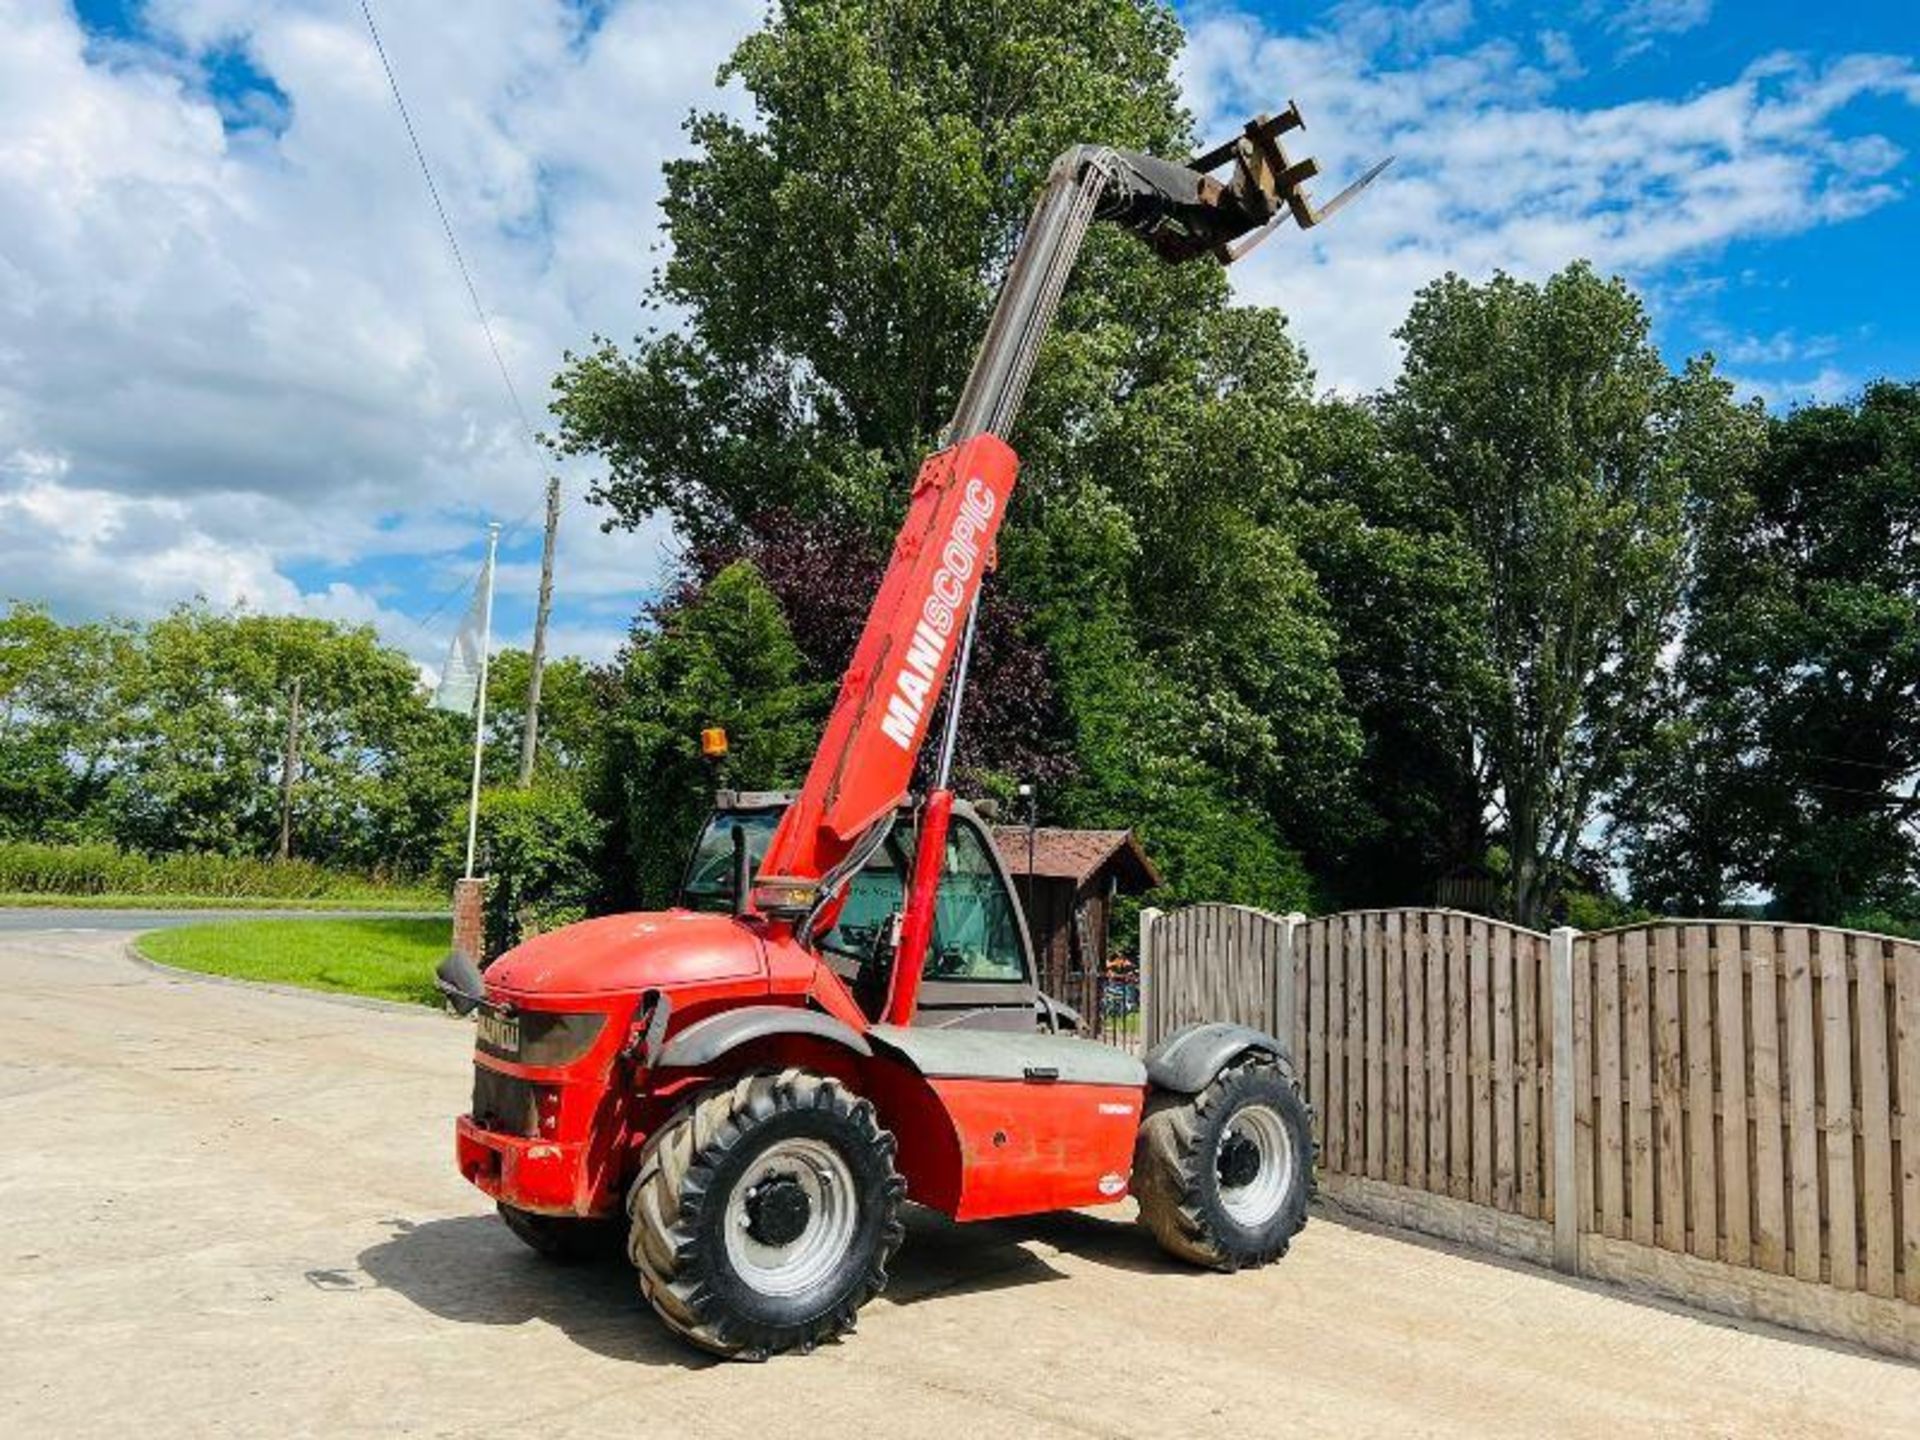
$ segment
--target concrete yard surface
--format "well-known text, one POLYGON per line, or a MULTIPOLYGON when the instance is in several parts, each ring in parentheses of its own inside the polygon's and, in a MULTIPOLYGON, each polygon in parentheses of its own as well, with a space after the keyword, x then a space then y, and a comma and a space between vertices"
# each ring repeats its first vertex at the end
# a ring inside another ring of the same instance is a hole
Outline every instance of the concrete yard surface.
POLYGON ((9 1046, 0 1061, 0 1245, 0 1431, 10 1436, 170 1435, 911 1436, 1263 1436, 1287 1434, 1908 1434, 1920 1427, 1920 1368, 1766 1327, 1739 1326, 1321 1215, 1280 1265, 1241 1276, 1200 1275, 1165 1261, 1131 1222, 1130 1207, 963 1228, 916 1211, 890 1287, 846 1342, 761 1365, 721 1364, 682 1348, 655 1322, 621 1263, 558 1269, 525 1252, 453 1170, 451 1127, 469 1088, 468 1027, 452 1019, 175 977, 127 961, 123 935, 21 932, 0 936, 9 1046))

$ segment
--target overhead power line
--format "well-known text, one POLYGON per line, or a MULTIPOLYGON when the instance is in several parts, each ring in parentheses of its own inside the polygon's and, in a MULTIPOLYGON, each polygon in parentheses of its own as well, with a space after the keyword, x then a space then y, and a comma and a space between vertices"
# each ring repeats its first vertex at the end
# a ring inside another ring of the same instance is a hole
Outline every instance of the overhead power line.
POLYGON ((452 226, 367 0, 360 0, 360 8, 398 109, 413 153, 423 177, 443 231, 519 423, 530 445, 538 449, 538 442, 504 360, 488 316, 452 226))
MULTIPOLYGON (((505 361, 488 314, 446 208, 368 0, 359 0, 363 19, 389 85, 410 146, 457 269, 524 438, 538 452, 541 448, 505 361)), ((441 595, 425 615, 411 621, 416 633, 427 639, 429 626, 459 596, 469 592, 478 576, 478 570, 441 595)), ((543 500, 538 499, 504 528, 499 543, 504 549, 542 506, 543 500)))

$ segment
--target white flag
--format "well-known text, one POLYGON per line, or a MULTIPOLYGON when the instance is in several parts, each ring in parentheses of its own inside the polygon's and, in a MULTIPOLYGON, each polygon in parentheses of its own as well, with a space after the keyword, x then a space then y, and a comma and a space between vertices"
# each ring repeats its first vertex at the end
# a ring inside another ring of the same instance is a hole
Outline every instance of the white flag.
POLYGON ((459 628, 453 639, 433 701, 434 707, 466 715, 472 714, 482 671, 483 652, 487 641, 487 601, 491 576, 484 573, 459 628))

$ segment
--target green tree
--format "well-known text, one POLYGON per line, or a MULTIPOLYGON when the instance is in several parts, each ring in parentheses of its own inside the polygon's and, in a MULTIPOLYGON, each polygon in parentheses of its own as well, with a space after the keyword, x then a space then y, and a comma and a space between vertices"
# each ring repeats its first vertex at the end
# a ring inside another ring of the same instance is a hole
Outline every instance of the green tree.
POLYGON ((427 711, 415 667, 403 654, 382 647, 370 627, 348 628, 310 618, 220 613, 189 605, 144 629, 138 689, 126 695, 106 810, 119 843, 147 851, 204 850, 232 854, 272 854, 277 843, 282 779, 294 683, 300 686, 299 758, 294 803, 294 851, 350 864, 417 872, 430 862, 447 796, 458 791, 457 720, 427 711), (394 791, 411 792, 430 780, 427 793, 397 806, 394 791))
MULTIPOLYGON (((690 121, 692 156, 667 165, 664 210, 673 248, 647 303, 685 315, 684 329, 569 359, 555 404, 563 445, 598 456, 609 475, 597 493, 624 525, 665 509, 688 538, 704 543, 769 510, 832 515, 890 534, 903 484, 948 416, 1016 237, 1053 157, 1086 139, 1177 154, 1191 139, 1170 70, 1183 36, 1171 10, 1156 0, 1044 0, 1014 8, 960 0, 904 5, 864 0, 783 0, 722 68, 720 82, 740 84, 756 105, 751 123, 717 111, 690 121)), ((1097 233, 1036 384, 1025 435, 1056 435, 1063 411, 1106 403, 1147 356, 1153 331, 1225 293, 1219 273, 1207 267, 1165 270, 1132 241, 1097 233)))
MULTIPOLYGON (((599 867, 603 857, 604 823, 592 813, 577 786, 540 782, 524 790, 517 784, 517 768, 505 784, 482 793, 476 833, 479 872, 487 879, 484 907, 486 955, 495 957, 529 937, 584 919, 600 899, 604 882, 599 867)), ((463 872, 468 818, 464 802, 448 816, 440 867, 449 880, 463 872)))
POLYGON ((1535 285, 1501 274, 1482 286, 1449 275, 1422 290, 1399 334, 1407 349, 1404 371, 1383 402, 1389 437, 1433 476, 1466 544, 1485 571, 1487 671, 1496 683, 1473 719, 1473 743, 1512 856, 1511 903, 1515 919, 1538 925, 1547 911, 1556 871, 1572 867, 1602 801, 1616 785, 1631 747, 1659 715, 1663 652, 1673 639, 1689 560, 1689 501, 1723 486, 1753 463, 1765 431, 1759 411, 1738 407, 1706 358, 1673 375, 1648 339, 1648 318, 1632 290, 1581 263, 1535 285))
POLYGON ((637 630, 623 658, 594 782, 594 810, 609 822, 612 899, 656 908, 670 902, 717 782, 753 790, 798 785, 815 744, 827 697, 825 688, 801 679, 801 657, 778 603, 751 564, 742 560, 720 571, 703 589, 660 612, 650 627, 637 630), (701 755, 700 732, 715 725, 726 729, 732 749, 721 769, 701 755))
POLYGON ((1336 667, 1342 692, 1353 709, 1363 739, 1339 844, 1318 846, 1310 856, 1344 905, 1429 904, 1438 879, 1479 863, 1488 849, 1487 798, 1475 760, 1474 721, 1494 693, 1486 631, 1486 574, 1434 476, 1388 443, 1371 404, 1330 399, 1318 405, 1297 449, 1305 475, 1285 522, 1317 580, 1338 645, 1336 667))
POLYGON ((0 617, 0 838, 59 840, 101 838, 103 830, 98 810, 107 790, 124 694, 137 683, 138 656, 131 627, 112 623, 62 625, 42 606, 13 602, 0 617))
MULTIPOLYGON (((598 740, 604 705, 601 678, 592 665, 576 656, 548 656, 543 669, 537 742, 536 777, 544 780, 577 778, 588 764, 598 740)), ((517 778, 531 672, 531 653, 525 649, 505 648, 491 655, 488 672, 487 773, 490 784, 517 778)))
MULTIPOLYGON (((1158 0, 1046 0, 1012 9, 965 0, 903 6, 871 0, 783 0, 722 70, 753 99, 752 123, 710 113, 691 122, 695 154, 668 166, 665 211, 673 246, 648 303, 685 317, 683 329, 568 359, 555 404, 563 446, 598 457, 609 476, 596 495, 624 525, 664 509, 697 548, 742 550, 798 527, 832 526, 881 540, 897 525, 907 477, 938 437, 985 328, 988 309, 1047 167, 1069 145, 1093 140, 1178 156, 1193 140, 1172 74, 1183 36, 1173 11, 1158 0)), ((1281 523, 1297 472, 1284 453, 1310 403, 1310 373, 1275 312, 1229 308, 1218 266, 1165 267, 1134 239, 1096 225, 1041 358, 1014 439, 1023 475, 1002 541, 1003 583, 1054 660, 1084 775, 1057 796, 1059 816, 1157 826, 1173 774, 1184 774, 1186 853, 1219 855, 1194 874, 1264 903, 1283 903, 1294 881, 1252 856, 1289 854, 1303 832, 1332 848, 1360 740, 1335 672, 1338 644, 1314 578, 1281 523), (1101 744, 1119 695, 1154 696, 1153 713, 1119 745, 1101 744)), ((1005 757, 1024 747, 991 736, 980 752, 1005 757)), ((843 656, 809 676, 831 680, 843 656)))
POLYGON ((1746 482, 1714 496, 1703 520, 1701 556, 1679 675, 1682 713, 1645 758, 1626 834, 1637 892, 1654 904, 1717 909, 1742 885, 1769 891, 1781 915, 1834 924, 1858 909, 1910 907, 1920 879, 1920 808, 1911 779, 1920 768, 1920 386, 1880 383, 1850 404, 1806 407, 1773 422, 1766 456, 1746 482))

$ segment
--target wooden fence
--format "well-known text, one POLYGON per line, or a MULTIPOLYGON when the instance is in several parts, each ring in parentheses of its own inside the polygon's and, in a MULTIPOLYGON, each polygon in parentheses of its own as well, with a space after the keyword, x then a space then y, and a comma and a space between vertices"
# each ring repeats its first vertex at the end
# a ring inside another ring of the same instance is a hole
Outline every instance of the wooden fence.
POLYGON ((1920 945, 1887 937, 1802 926, 1728 922, 1666 922, 1591 935, 1563 929, 1550 936, 1455 911, 1368 911, 1306 920, 1210 905, 1144 918, 1142 948, 1143 1019, 1148 1043, 1193 1018, 1239 1019, 1285 1038, 1313 1106, 1321 1173, 1333 1196, 1391 1219, 1740 1314, 1762 1315, 1920 1358, 1920 945))

